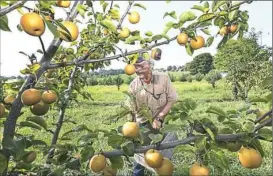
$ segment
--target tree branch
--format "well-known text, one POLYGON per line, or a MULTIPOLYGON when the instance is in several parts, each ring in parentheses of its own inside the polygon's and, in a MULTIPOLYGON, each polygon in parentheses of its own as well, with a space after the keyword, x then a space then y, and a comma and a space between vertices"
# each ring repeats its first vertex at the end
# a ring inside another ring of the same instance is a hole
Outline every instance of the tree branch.
POLYGON ((268 119, 263 122, 257 126, 255 128, 254 132, 258 131, 258 130, 271 123, 272 123, 272 117, 268 119))
POLYGON ((272 108, 271 110, 267 112, 260 117, 254 121, 254 123, 258 123, 259 122, 265 118, 269 115, 270 115, 271 112, 272 114, 272 108))
POLYGON ((130 3, 129 1, 129 4, 125 12, 121 18, 121 19, 117 26, 117 29, 120 29, 123 22, 130 9, 134 2, 135 1, 131 1, 130 3))
POLYGON ((110 9, 111 11, 113 4, 113 0, 111 2, 110 9))
POLYGON ((8 7, 4 8, 0 11, 0 17, 5 15, 10 12, 16 9, 21 6, 27 2, 27 0, 21 0, 23 1, 19 1, 15 3, 8 7))
MULTIPOLYGON (((172 142, 159 144, 157 148, 155 149, 159 150, 162 150, 167 149, 174 148, 177 146, 182 145, 189 144, 195 141, 195 140, 204 135, 197 135, 195 136, 188 137, 186 138, 181 140, 177 140, 172 142)), ((215 138, 215 140, 219 142, 222 141, 234 141, 244 136, 249 135, 248 133, 240 133, 238 134, 225 134, 217 135, 215 138)), ((103 152, 103 155, 108 158, 111 157, 115 157, 124 155, 124 154, 123 150, 115 150, 111 151, 103 152)), ((147 150, 155 148, 155 146, 153 145, 149 145, 147 146, 143 146, 134 150, 134 153, 145 153, 147 150)))
POLYGON ((72 91, 74 78, 75 75, 77 70, 77 67, 75 67, 72 72, 70 76, 69 82, 67 90, 65 90, 64 101, 62 101, 61 107, 59 113, 59 117, 58 121, 56 125, 56 128, 54 132, 53 137, 51 141, 51 145, 49 151, 46 162, 46 164, 50 164, 51 163, 50 159, 52 159, 54 154, 54 149, 53 147, 57 142, 61 129, 64 119, 65 111, 67 107, 69 101, 70 95, 72 91))
POLYGON ((152 49, 152 48, 166 44, 168 44, 172 41, 176 40, 177 36, 176 36, 168 40, 154 44, 146 48, 135 50, 125 53, 125 55, 121 54, 116 55, 108 57, 106 57, 101 59, 85 60, 79 59, 79 60, 76 64, 75 62, 59 63, 55 64, 51 64, 46 68, 48 69, 52 69, 62 67, 75 65, 80 65, 90 63, 94 63, 99 62, 112 60, 117 59, 121 57, 127 56, 133 54, 144 52, 145 52, 152 49))

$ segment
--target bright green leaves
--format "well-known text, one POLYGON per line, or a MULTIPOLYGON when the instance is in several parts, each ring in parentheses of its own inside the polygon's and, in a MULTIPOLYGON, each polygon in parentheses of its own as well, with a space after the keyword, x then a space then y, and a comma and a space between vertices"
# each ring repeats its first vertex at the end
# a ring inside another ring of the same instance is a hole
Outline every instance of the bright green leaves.
POLYGON ((116 27, 112 21, 107 19, 105 19, 101 21, 101 25, 107 29, 113 32, 117 31, 116 30, 116 27))
POLYGON ((0 30, 11 32, 11 31, 8 25, 8 19, 6 15, 2 16, 0 18, 0 30))
POLYGON ((198 22, 202 22, 213 19, 215 17, 214 13, 209 13, 201 15, 198 19, 198 22))
POLYGON ((0 165, 0 174, 2 174, 7 167, 8 166, 8 162, 5 156, 1 153, 0 154, 0 162, 1 160, 0 165))
POLYGON ((109 159, 111 163, 111 167, 118 169, 122 169, 124 165, 124 162, 122 157, 109 157, 109 159))
POLYGON ((179 17, 179 22, 184 23, 188 21, 192 21, 196 19, 198 17, 191 11, 186 11, 182 13, 179 17))
POLYGON ((163 31, 163 34, 167 34, 170 29, 173 28, 173 27, 176 23, 169 21, 171 22, 167 22, 163 31))
POLYGON ((213 165, 214 165, 220 168, 220 172, 226 169, 226 170, 229 169, 229 163, 227 158, 222 150, 216 150, 214 151, 210 151, 208 154, 210 160, 213 161, 213 165))
POLYGON ((136 2, 133 6, 141 8, 145 10, 147 10, 145 6, 141 4, 137 3, 136 2))
POLYGON ((152 133, 147 136, 152 140, 152 144, 154 144, 158 143, 163 139, 163 135, 161 134, 154 134, 152 133))
POLYGON ((80 158, 80 162, 83 163, 89 160, 89 158, 91 158, 94 154, 94 150, 92 146, 88 145, 86 146, 82 149, 80 153, 81 157, 80 158))
POLYGON ((28 65, 28 68, 26 68, 22 70, 20 70, 20 73, 25 75, 28 74, 34 74, 35 75, 39 69, 40 68, 40 64, 36 63, 38 64, 28 65))
POLYGON ((163 15, 163 19, 167 16, 169 16, 173 18, 173 19, 177 19, 177 16, 175 11, 171 11, 173 12, 165 12, 164 17, 163 15))

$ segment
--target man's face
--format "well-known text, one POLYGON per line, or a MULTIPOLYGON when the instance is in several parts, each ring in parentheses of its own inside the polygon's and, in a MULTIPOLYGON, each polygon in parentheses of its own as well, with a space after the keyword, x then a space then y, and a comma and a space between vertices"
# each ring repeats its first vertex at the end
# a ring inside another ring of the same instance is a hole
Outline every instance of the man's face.
POLYGON ((141 79, 148 75, 150 70, 150 66, 147 61, 142 61, 142 62, 134 64, 134 65, 136 69, 136 73, 141 79))

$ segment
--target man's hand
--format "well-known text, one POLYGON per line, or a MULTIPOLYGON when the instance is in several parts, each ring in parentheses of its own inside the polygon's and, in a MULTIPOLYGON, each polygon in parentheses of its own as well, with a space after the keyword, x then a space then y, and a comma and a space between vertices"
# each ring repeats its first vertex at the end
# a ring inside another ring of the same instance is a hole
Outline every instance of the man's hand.
POLYGON ((160 129, 162 126, 161 122, 155 119, 154 120, 152 126, 154 129, 160 129))

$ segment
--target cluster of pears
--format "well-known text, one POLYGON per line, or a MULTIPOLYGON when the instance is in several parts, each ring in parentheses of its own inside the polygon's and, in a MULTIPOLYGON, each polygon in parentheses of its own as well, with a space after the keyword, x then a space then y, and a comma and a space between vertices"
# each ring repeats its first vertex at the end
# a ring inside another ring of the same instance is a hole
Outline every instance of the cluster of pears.
MULTIPOLYGON (((23 30, 28 34, 32 36, 38 36, 38 37, 43 35, 45 31, 45 23, 42 17, 38 14, 34 12, 31 12, 23 14, 20 20, 20 24, 23 30)), ((69 33, 60 27, 58 26, 57 30, 59 31, 61 39, 68 42, 72 42, 76 40, 77 39, 79 34, 79 30, 76 24, 70 21, 66 21, 62 22, 63 26, 69 31, 69 33)), ((57 6, 60 7, 66 8, 70 6, 70 1, 66 1, 58 0, 56 3, 57 6)), ((48 19, 49 17, 45 18, 48 19)))
POLYGON ((103 173, 103 175, 112 176, 116 176, 117 172, 117 169, 112 167, 108 165, 107 166, 107 161, 105 156, 102 154, 100 153, 95 155, 90 159, 89 164, 89 169, 96 173, 104 172, 103 173))
POLYGON ((177 37, 177 43, 182 46, 185 46, 189 41, 190 43, 190 45, 192 49, 196 50, 201 48, 204 47, 205 43, 205 41, 203 37, 201 36, 196 36, 193 38, 189 38, 188 34, 184 32, 180 33, 177 37))
POLYGON ((168 158, 164 157, 163 156, 158 150, 153 149, 149 149, 145 154, 145 161, 149 167, 153 168, 159 176, 160 175, 172 175, 174 170, 174 166, 173 164, 168 158))
POLYGON ((39 116, 45 115, 49 110, 49 105, 57 101, 57 95, 55 91, 51 90, 47 90, 42 93, 40 92, 42 91, 32 88, 24 91, 21 96, 21 100, 24 105, 29 106, 30 106, 30 110, 32 113, 33 114, 39 116))
POLYGON ((237 24, 233 24, 229 26, 224 26, 219 30, 219 34, 223 36, 228 34, 229 33, 233 33, 237 30, 238 26, 237 24))
POLYGON ((1 103, 0 104, 0 118, 3 117, 6 111, 5 109, 9 109, 13 102, 14 102, 16 98, 17 97, 13 94, 6 96, 3 101, 4 103, 5 104, 1 103))

